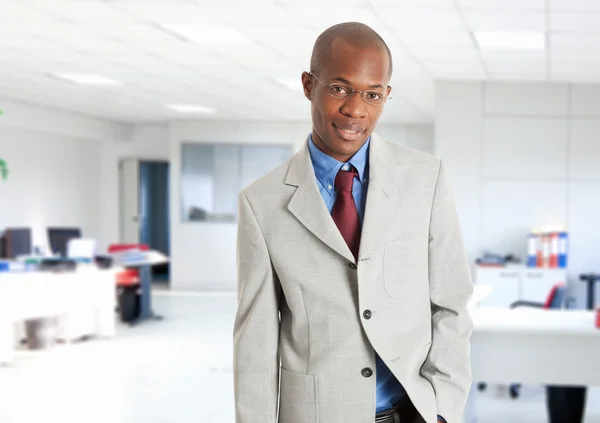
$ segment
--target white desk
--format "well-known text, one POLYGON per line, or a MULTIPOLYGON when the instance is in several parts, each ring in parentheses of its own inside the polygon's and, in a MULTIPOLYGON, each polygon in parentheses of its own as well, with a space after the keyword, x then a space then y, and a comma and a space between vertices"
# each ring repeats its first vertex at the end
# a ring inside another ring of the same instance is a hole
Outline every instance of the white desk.
POLYGON ((30 319, 49 317, 58 317, 58 338, 67 341, 86 335, 112 337, 115 333, 115 273, 119 269, 103 270, 82 266, 75 272, 58 273, 42 272, 10 273, 0 273, 0 364, 10 363, 14 359, 15 339, 15 324, 30 319))
POLYGON ((600 355, 600 329, 595 328, 595 313, 590 311, 544 310, 540 309, 500 309, 480 307, 471 310, 474 323, 474 332, 471 340, 472 350, 471 360, 474 385, 464 420, 468 422, 474 421, 475 410, 476 386, 477 382, 496 383, 520 383, 534 385, 574 385, 579 386, 600 385, 600 370, 590 367, 590 362, 595 363, 600 355))
POLYGON ((501 309, 477 308, 472 311, 475 328, 472 338, 472 368, 474 380, 487 382, 537 384, 574 385, 600 385, 600 371, 590 371, 589 362, 597 360, 600 355, 600 329, 595 328, 595 314, 590 311, 547 310, 535 309, 501 309))

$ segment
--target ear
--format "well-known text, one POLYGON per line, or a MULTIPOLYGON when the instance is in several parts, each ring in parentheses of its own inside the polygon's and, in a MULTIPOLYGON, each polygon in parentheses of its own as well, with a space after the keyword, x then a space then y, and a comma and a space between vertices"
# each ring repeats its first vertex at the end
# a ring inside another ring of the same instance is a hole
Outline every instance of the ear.
POLYGON ((302 75, 302 84, 304 92, 306 98, 312 101, 313 89, 314 88, 313 79, 309 73, 307 72, 303 72, 302 75))
POLYGON ((386 90, 386 97, 387 99, 390 95, 392 90, 392 87, 388 85, 387 89, 386 90))

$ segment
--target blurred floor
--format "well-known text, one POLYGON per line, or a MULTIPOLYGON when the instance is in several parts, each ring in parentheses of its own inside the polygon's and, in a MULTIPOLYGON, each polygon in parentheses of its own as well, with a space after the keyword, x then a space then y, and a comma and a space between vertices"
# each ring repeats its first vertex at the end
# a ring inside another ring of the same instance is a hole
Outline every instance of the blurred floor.
MULTIPOLYGON (((89 341, 39 352, 21 351, 13 366, 0 369, 0 423, 44 423, 48 422, 75 423, 234 423, 231 364, 231 331, 235 310, 235 297, 231 295, 174 294, 160 289, 154 295, 154 310, 165 317, 165 321, 143 323, 136 327, 119 327, 117 339, 109 341, 89 341)), ((503 423, 507 421, 531 423, 546 422, 543 390, 538 387, 525 387, 521 398, 516 400, 509 399, 505 389, 492 386, 479 399, 480 423, 503 423)), ((586 423, 600 423, 600 389, 590 390, 586 423)))

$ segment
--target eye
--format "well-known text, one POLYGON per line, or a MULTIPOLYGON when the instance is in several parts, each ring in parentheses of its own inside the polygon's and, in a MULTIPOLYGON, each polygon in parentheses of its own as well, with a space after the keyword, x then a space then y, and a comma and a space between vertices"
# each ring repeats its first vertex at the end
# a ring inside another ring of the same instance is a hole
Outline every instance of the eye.
POLYGON ((346 86, 342 85, 331 85, 330 87, 331 93, 337 96, 346 96, 349 94, 350 90, 346 86))
POLYGON ((383 95, 377 92, 373 91, 370 91, 366 93, 368 100, 370 100, 376 102, 380 101, 383 99, 383 95))

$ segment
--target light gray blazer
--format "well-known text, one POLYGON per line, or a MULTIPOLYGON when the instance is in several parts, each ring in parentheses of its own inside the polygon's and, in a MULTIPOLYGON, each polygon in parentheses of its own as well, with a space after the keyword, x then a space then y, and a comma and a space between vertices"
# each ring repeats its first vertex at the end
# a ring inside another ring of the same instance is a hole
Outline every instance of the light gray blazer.
POLYGON ((370 178, 359 255, 356 262, 329 214, 319 191, 307 144, 289 160, 242 191, 239 197, 239 219, 237 247, 238 279, 238 309, 234 326, 234 381, 236 423, 369 423, 375 421, 376 351, 404 387, 415 406, 427 423, 435 423, 438 413, 450 423, 460 423, 471 383, 470 342, 472 322, 466 307, 472 293, 472 283, 449 181, 442 161, 427 154, 385 141, 373 134, 371 138, 369 165, 370 178), (372 377, 363 376, 365 367, 373 370, 372 377), (363 317, 366 310, 371 310, 371 319, 363 317))

